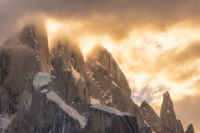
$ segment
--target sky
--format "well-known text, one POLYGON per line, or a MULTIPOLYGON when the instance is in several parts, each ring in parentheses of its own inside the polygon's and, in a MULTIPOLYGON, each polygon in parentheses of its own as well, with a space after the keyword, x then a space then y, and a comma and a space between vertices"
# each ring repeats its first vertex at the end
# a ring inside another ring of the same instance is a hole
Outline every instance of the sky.
POLYGON ((49 39, 49 43, 56 36, 71 38, 79 44, 84 56, 97 44, 100 44, 106 48, 117 62, 124 73, 127 79, 132 92, 132 97, 135 102, 139 104, 144 100, 150 103, 159 116, 160 110, 160 106, 162 102, 162 96, 165 91, 169 91, 174 104, 175 111, 178 119, 180 119, 185 129, 191 122, 194 126, 196 133, 200 133, 200 108, 199 104, 200 96, 200 59, 200 1, 198 0, 111 0, 107 1, 103 0, 99 1, 89 0, 73 1, 75 0, 33 0, 35 1, 19 0, 16 2, 9 0, 0 0, 0 43, 4 42, 7 38, 16 33, 26 24, 36 20, 41 20, 45 22, 49 39))

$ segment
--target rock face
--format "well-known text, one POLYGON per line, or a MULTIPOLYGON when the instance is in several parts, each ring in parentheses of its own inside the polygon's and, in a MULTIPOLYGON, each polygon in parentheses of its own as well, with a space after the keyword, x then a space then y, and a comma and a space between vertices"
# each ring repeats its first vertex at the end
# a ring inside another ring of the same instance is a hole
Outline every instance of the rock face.
POLYGON ((176 117, 173 106, 173 103, 168 92, 167 92, 163 94, 163 102, 161 107, 160 116, 162 122, 165 130, 168 132, 175 133, 184 133, 183 127, 180 120, 177 120, 176 117))
POLYGON ((130 114, 122 112, 116 109, 110 107, 99 105, 92 106, 84 102, 77 102, 82 108, 77 111, 73 107, 66 104, 58 95, 53 89, 54 85, 53 87, 52 83, 55 78, 57 78, 47 73, 43 73, 39 72, 34 78, 33 83, 33 90, 32 96, 27 98, 27 103, 24 102, 24 107, 26 104, 26 108, 19 108, 20 112, 16 113, 8 127, 3 131, 10 133, 28 133, 26 132, 35 133, 60 133, 58 132, 67 133, 109 133, 113 132, 118 133, 134 133, 139 132, 138 127, 137 121, 136 117, 130 115, 130 114))
POLYGON ((157 133, 163 133, 167 132, 163 129, 163 125, 162 122, 160 118, 155 112, 151 106, 145 101, 143 101, 140 107, 142 113, 144 117, 145 121, 148 127, 148 125, 150 125, 153 131, 157 133))
POLYGON ((52 72, 55 77, 57 77, 55 83, 55 85, 58 91, 63 93, 60 94, 63 99, 65 99, 65 102, 70 103, 73 98, 79 97, 89 103, 90 101, 88 90, 88 87, 86 81, 86 75, 84 70, 85 66, 85 63, 81 52, 78 46, 76 45, 71 45, 65 42, 58 41, 54 44, 53 45, 54 47, 50 50, 50 54, 51 62, 53 68, 52 72))
POLYGON ((74 132, 80 130, 85 127, 86 123, 87 123, 86 119, 79 114, 76 110, 66 104, 56 93, 52 88, 53 86, 50 85, 51 80, 56 77, 54 77, 47 73, 43 73, 39 72, 34 78, 33 83, 32 95, 31 97, 29 96, 27 100, 28 104, 24 103, 24 107, 26 104, 26 108, 19 108, 19 112, 15 114, 9 129, 8 127, 5 131, 12 133, 26 133, 28 132, 33 133, 37 132, 38 133, 45 133, 50 132, 54 133, 61 132, 74 132))
MULTIPOLYGON (((141 106, 140 107, 142 114, 143 114, 146 125, 152 128, 152 132, 153 131, 157 133, 182 133, 184 132, 183 127, 180 120, 177 120, 176 117, 173 106, 173 103, 170 97, 169 92, 167 92, 163 94, 163 101, 160 112, 160 117, 157 115, 153 109, 146 101, 142 102, 141 106)), ((193 130, 193 128, 190 124, 187 131, 189 131, 189 132, 193 130)))
POLYGON ((151 128, 152 127, 140 127, 139 132, 142 133, 152 133, 151 128))
POLYGON ((116 109, 107 106, 97 105, 93 105, 95 106, 91 106, 91 114, 88 120, 88 127, 86 127, 86 133, 138 133, 139 131, 138 124, 137 126, 137 121, 136 117, 134 117, 127 113, 121 112, 116 109))
POLYGON ((187 129, 185 133, 194 133, 194 129, 192 124, 190 124, 187 129))
POLYGON ((128 83, 124 75, 114 59, 113 58, 111 54, 106 49, 99 45, 97 45, 93 50, 87 57, 88 64, 89 66, 93 64, 91 63, 98 63, 98 67, 101 72, 109 75, 109 76, 113 81, 113 82, 117 83, 118 86, 125 92, 128 97, 131 97, 131 91, 129 87, 128 83))
MULTIPOLYGON (((40 69, 40 64, 38 55, 39 51, 39 47, 38 42, 36 42, 34 38, 32 33, 31 26, 26 26, 18 35, 12 38, 11 38, 2 45, 0 49, 0 60, 1 64, 0 81, 0 110, 4 112, 6 112, 11 115, 12 114, 16 113, 19 107, 19 104, 20 96, 24 91, 30 87, 31 81, 30 81, 34 76, 40 69)), ((39 52, 43 52, 42 50, 39 52)))
POLYGON ((104 48, 100 46, 97 46, 89 55, 87 58, 87 63, 86 61, 87 66, 86 71, 88 76, 89 88, 89 92, 92 98, 99 99, 100 103, 104 105, 113 107, 120 110, 124 112, 127 112, 137 117, 138 125, 141 126, 145 123, 143 123, 143 118, 139 108, 130 97, 130 89, 124 75, 121 71, 114 59, 112 57, 110 53, 104 48))
POLYGON ((42 31, 37 26, 27 25, 15 36, 7 40, 0 48, 0 128, 0 132, 17 133, 60 133, 58 132, 80 133, 119 132, 139 132, 136 117, 129 115, 131 114, 121 115, 97 108, 91 107, 90 100, 90 94, 88 90, 88 85, 89 81, 87 71, 86 72, 87 66, 85 63, 78 45, 74 45, 70 44, 65 41, 56 41, 53 48, 49 50, 46 32, 42 31), (103 121, 105 120, 109 121, 106 123, 103 121))

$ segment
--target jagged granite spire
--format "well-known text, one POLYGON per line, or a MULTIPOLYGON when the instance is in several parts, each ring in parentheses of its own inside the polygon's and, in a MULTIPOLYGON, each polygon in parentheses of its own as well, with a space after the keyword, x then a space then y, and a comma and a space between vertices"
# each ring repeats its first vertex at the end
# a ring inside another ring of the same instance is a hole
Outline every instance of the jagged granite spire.
POLYGON ((89 88, 89 92, 92 98, 94 98, 98 100, 101 104, 119 109, 120 111, 127 112, 137 117, 138 125, 141 126, 145 123, 143 123, 143 118, 138 105, 136 105, 130 96, 131 96, 131 91, 128 85, 128 83, 124 75, 120 69, 116 62, 112 56, 106 49, 101 46, 97 45, 94 49, 87 57, 87 61, 86 63, 87 67, 86 71, 88 75, 89 88))
POLYGON ((164 128, 167 132, 174 133, 184 133, 183 127, 181 121, 176 119, 175 110, 174 112, 173 104, 172 100, 171 100, 169 92, 167 90, 167 92, 163 94, 163 101, 160 112, 160 117, 164 128))
POLYGON ((162 122, 160 118, 149 104, 145 101, 144 100, 141 104, 140 108, 145 120, 147 126, 151 126, 152 130, 156 132, 157 133, 165 133, 164 128, 163 130, 162 122))
POLYGON ((192 124, 190 124, 187 129, 185 133, 194 133, 194 129, 192 124))
POLYGON ((129 87, 128 83, 123 73, 119 67, 117 63, 112 56, 112 54, 106 49, 100 45, 97 45, 90 53, 87 57, 87 60, 88 64, 92 61, 100 64, 99 67, 103 67, 98 69, 106 69, 100 71, 107 71, 109 75, 118 86, 126 93, 128 97, 131 97, 131 91, 129 87))
MULTIPOLYGON (((99 107, 91 107, 90 100, 90 96, 87 90, 89 83, 94 83, 86 74, 88 71, 81 52, 78 46, 72 45, 65 42, 60 42, 56 43, 50 53, 49 52, 46 34, 43 34, 43 31, 39 32, 40 28, 28 25, 23 28, 19 34, 5 42, 3 46, 0 47, 0 99, 0 133, 4 132, 13 133, 50 133, 66 132, 87 133, 111 132, 120 133, 138 133, 139 128, 137 122, 143 120, 138 108, 122 89, 118 87, 117 83, 111 81, 107 81, 107 89, 111 83, 117 91, 106 91, 110 96, 114 93, 116 93, 114 100, 119 99, 112 104, 122 108, 124 103, 136 116, 121 112, 113 108, 99 105, 99 107), (122 97, 123 103, 120 102, 122 97)), ((89 88, 95 90, 94 93, 101 93, 95 88, 89 88)), ((102 97, 106 97, 106 95, 99 95, 102 97)), ((108 98, 112 101, 112 96, 108 98)))

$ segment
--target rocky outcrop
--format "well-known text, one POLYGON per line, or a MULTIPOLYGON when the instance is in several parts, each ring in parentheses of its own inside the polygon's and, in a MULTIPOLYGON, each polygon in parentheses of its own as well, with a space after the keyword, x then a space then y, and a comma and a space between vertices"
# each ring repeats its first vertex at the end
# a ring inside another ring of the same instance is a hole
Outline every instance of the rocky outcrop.
POLYGON ((100 46, 97 46, 93 51, 87 58, 87 66, 86 70, 88 78, 87 77, 88 81, 89 92, 92 98, 98 99, 102 105, 110 106, 124 112, 127 112, 137 117, 138 125, 141 126, 145 123, 143 123, 143 118, 139 108, 130 97, 130 90, 124 75, 109 52, 104 48, 100 46), (126 94, 129 93, 128 95, 126 94))
POLYGON ((160 118, 155 112, 151 106, 145 101, 143 101, 140 107, 141 111, 143 115, 147 126, 149 125, 152 129, 154 131, 157 133, 164 133, 167 131, 164 131, 162 122, 160 118))
MULTIPOLYGON (((31 31, 31 26, 25 26, 20 33, 19 33, 14 37, 7 40, 0 48, 0 60, 1 64, 0 81, 0 110, 7 113, 11 115, 17 112, 19 107, 20 97, 23 92, 29 88, 31 84, 31 80, 37 72, 41 70, 39 58, 38 53, 39 53, 39 47, 38 42, 34 39, 32 29, 31 31)), ((41 49, 40 52, 44 53, 41 49)))
MULTIPOLYGON (((177 120, 176 117, 173 106, 173 103, 170 97, 170 96, 169 92, 167 92, 163 94, 163 101, 160 112, 160 117, 156 114, 152 107, 145 101, 143 101, 140 107, 142 114, 143 114, 146 125, 147 126, 151 127, 153 132, 160 133, 182 133, 184 132, 183 127, 180 120, 177 120)), ((188 126, 188 130, 193 129, 193 128, 191 125, 190 128, 188 126)))
POLYGON ((118 133, 138 133, 139 130, 136 117, 132 116, 129 114, 107 106, 97 105, 92 106, 84 102, 77 102, 81 108, 73 106, 80 111, 76 111, 73 107, 66 104, 58 95, 53 89, 53 81, 57 78, 47 73, 43 73, 39 72, 34 78, 33 83, 33 89, 31 95, 28 95, 26 101, 23 97, 23 104, 22 108, 19 108, 20 112, 16 113, 10 121, 4 131, 10 133, 28 133, 26 132, 33 133, 56 133, 60 132, 65 133, 65 132, 70 133, 109 133, 113 132, 118 133))
POLYGON ((56 91, 61 92, 60 95, 67 103, 71 103, 71 99, 73 99, 77 97, 79 97, 89 103, 90 101, 88 90, 88 87, 86 81, 86 75, 84 70, 85 68, 85 63, 82 54, 78 45, 69 44, 64 41, 56 41, 54 45, 52 43, 53 47, 50 51, 50 55, 52 67, 53 68, 52 72, 55 77, 57 77, 54 83, 57 89, 56 91))
POLYGON ((97 105, 93 105, 95 106, 91 106, 91 114, 88 120, 88 125, 86 128, 85 132, 88 133, 138 133, 139 131, 138 124, 137 126, 137 121, 136 117, 134 117, 127 113, 122 112, 116 109, 107 106, 97 105))
POLYGON ((176 119, 176 117, 173 106, 173 103, 168 92, 167 92, 163 94, 163 102, 161 107, 160 116, 164 129, 168 132, 173 133, 184 133, 183 127, 181 121, 176 119))
POLYGON ((140 127, 139 132, 140 133, 152 133, 151 128, 152 127, 140 127))
POLYGON ((28 133, 26 132, 33 133, 46 133, 50 132, 54 133, 61 132, 75 132, 80 130, 84 128, 87 122, 87 120, 82 116, 74 109, 66 104, 56 93, 53 89, 52 91, 52 86, 49 84, 54 77, 47 73, 43 73, 39 72, 35 77, 33 81, 33 87, 32 92, 29 96, 27 100, 27 105, 25 100, 24 98, 24 103, 20 103, 27 107, 25 108, 24 109, 22 105, 20 109, 19 107, 19 112, 15 114, 14 119, 13 117, 12 122, 9 126, 5 131, 9 132, 10 133, 28 133))
MULTIPOLYGON (((17 116, 18 114, 25 115, 27 112, 27 104, 32 104, 26 99, 33 96, 32 92, 32 82, 35 75, 39 72, 52 72, 56 78, 52 84, 54 86, 54 90, 59 96, 63 98, 66 103, 71 104, 77 108, 82 107, 79 101, 85 100, 85 101, 89 102, 88 92, 86 91, 87 87, 84 81, 85 81, 82 70, 84 66, 84 61, 81 57, 82 55, 80 51, 77 47, 70 51, 63 51, 75 58, 76 64, 70 57, 68 61, 67 59, 69 65, 63 64, 67 66, 59 71, 58 71, 57 67, 52 68, 51 64, 54 60, 54 57, 50 63, 50 59, 48 44, 46 32, 40 30, 42 29, 31 25, 27 25, 15 36, 7 40, 0 48, 0 85, 0 110, 2 113, 0 123, 0 128, 4 131, 4 128, 8 126, 14 116, 17 116), (8 121, 8 124, 1 124, 4 123, 4 120, 8 121), (76 72, 80 69, 80 73, 76 72), (77 103, 73 104, 75 100, 77 103), (24 103, 25 100, 27 100, 25 104, 24 103), (76 100, 80 98, 80 100, 76 100)), ((63 55, 62 58, 64 60, 66 59, 63 55)), ((26 115, 21 118, 27 117, 26 115)), ((55 65, 55 63, 52 64, 55 65)))
POLYGON ((90 52, 92 53, 88 54, 87 59, 88 65, 90 66, 94 65, 91 63, 97 63, 97 64, 99 71, 100 71, 105 74, 108 74, 109 78, 111 78, 114 83, 118 83, 117 84, 126 94, 130 99, 131 95, 131 91, 129 87, 128 83, 123 73, 116 62, 113 58, 111 54, 106 49, 99 45, 98 45, 90 52))
MULTIPOLYGON (((23 28, 21 32, 14 37, 7 40, 0 49, 0 76, 1 74, 0 83, 0 132, 19 133, 36 132, 40 133, 50 132, 54 133, 61 132, 68 132, 85 133, 97 131, 103 131, 107 132, 111 131, 120 132, 137 132, 138 130, 137 119, 130 115, 118 115, 102 110, 90 108, 90 96, 88 90, 88 84, 89 80, 86 71, 86 66, 82 55, 78 45, 72 45, 65 42, 67 41, 57 41, 49 52, 46 32, 41 32, 40 29, 32 25, 28 25, 23 28), (104 125, 105 129, 101 128, 95 129, 99 125, 94 125, 93 121, 97 124, 104 125), (105 118, 111 123, 104 123, 101 118, 105 118), (35 85, 37 80, 40 84, 40 86, 35 85), (100 119, 94 119, 95 117, 100 119)), ((121 91, 125 94, 123 90, 121 91)))
MULTIPOLYGON (((87 62, 85 64, 80 48, 76 45, 64 40, 56 40, 49 50, 46 31, 42 25, 27 25, 15 36, 7 40, 0 48, 0 132, 11 133, 58 133, 62 132, 75 133, 108 133, 112 132, 117 133, 150 133, 154 131, 158 133, 183 133, 182 123, 177 120, 173 108, 173 104, 168 93, 164 93, 164 98, 161 110, 161 117, 159 118, 147 102, 143 102, 140 108, 131 98, 131 91, 124 75, 110 53, 105 48, 98 46, 91 52, 87 58, 87 62), (100 105, 93 105, 95 104, 102 104, 100 105)), ((193 127, 190 125, 187 130, 186 133, 194 132, 193 127)))
POLYGON ((187 129, 185 133, 194 133, 194 129, 192 124, 190 124, 187 129))

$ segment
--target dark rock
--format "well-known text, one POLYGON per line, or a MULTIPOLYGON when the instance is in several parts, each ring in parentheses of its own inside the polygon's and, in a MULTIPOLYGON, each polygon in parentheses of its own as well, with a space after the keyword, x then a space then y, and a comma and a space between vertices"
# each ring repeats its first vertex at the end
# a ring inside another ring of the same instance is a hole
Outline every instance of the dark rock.
POLYGON ((147 127, 148 125, 151 126, 152 130, 156 132, 157 133, 164 133, 167 131, 164 131, 162 122, 160 118, 155 112, 151 106, 145 101, 143 101, 140 107, 142 113, 146 122, 147 122, 146 125, 147 127))
POLYGON ((134 117, 126 113, 121 112, 113 108, 105 106, 97 105, 93 106, 91 106, 91 110, 89 119, 88 120, 88 124, 86 127, 86 133, 137 133, 139 132, 138 128, 137 121, 136 117, 134 117))
POLYGON ((56 41, 51 50, 51 58, 52 68, 53 66, 52 74, 56 77, 57 77, 54 81, 54 83, 56 91, 60 92, 59 96, 60 96, 68 103, 70 103, 72 98, 73 99, 79 97, 89 103, 91 101, 90 100, 87 83, 86 82, 86 75, 84 70, 85 64, 82 54, 79 48, 76 44, 69 44, 64 41, 56 41))
POLYGON ((185 133, 194 133, 194 129, 192 124, 190 124, 187 129, 185 133))
POLYGON ((140 127, 139 129, 139 133, 152 133, 151 128, 152 127, 140 127))

